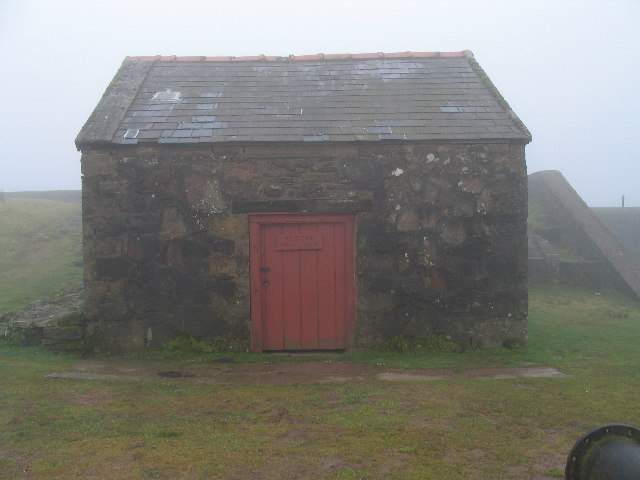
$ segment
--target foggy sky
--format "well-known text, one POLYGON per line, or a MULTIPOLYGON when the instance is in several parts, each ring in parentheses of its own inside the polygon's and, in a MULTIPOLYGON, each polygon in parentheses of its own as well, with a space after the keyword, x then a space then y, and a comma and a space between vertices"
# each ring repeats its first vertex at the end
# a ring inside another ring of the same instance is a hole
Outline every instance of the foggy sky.
POLYGON ((265 1, 182 0, 178 1, 122 0, 0 0, 0 92, 3 108, 0 117, 0 187, 3 191, 80 189, 80 158, 73 141, 126 56, 147 55, 287 55, 292 54, 470 50, 510 105, 534 136, 527 148, 528 173, 549 169, 560 170, 589 206, 618 206, 624 193, 626 206, 640 206, 638 155, 640 88, 640 0, 578 0, 503 0, 383 1, 379 0, 265 1))

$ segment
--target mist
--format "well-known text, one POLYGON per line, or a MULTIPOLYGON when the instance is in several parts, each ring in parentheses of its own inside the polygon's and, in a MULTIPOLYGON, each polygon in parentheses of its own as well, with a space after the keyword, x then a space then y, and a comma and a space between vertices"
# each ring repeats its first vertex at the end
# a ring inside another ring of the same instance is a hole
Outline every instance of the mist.
POLYGON ((639 99, 636 90, 640 80, 640 61, 635 51, 639 38, 640 2, 630 0, 596 1, 448 1, 396 2, 368 1, 305 3, 289 1, 262 2, 242 1, 227 3, 203 1, 164 2, 147 0, 132 2, 118 0, 87 2, 70 0, 46 1, 0 0, 0 51, 3 61, 0 89, 5 113, 0 117, 0 137, 3 147, 0 159, 0 189, 6 191, 79 189, 81 185, 80 160, 73 141, 126 56, 145 55, 271 55, 419 51, 458 51, 469 49, 534 137, 527 147, 528 171, 559 169, 589 206, 620 206, 624 194, 626 206, 640 206, 640 194, 637 187, 640 176, 635 165, 639 99))

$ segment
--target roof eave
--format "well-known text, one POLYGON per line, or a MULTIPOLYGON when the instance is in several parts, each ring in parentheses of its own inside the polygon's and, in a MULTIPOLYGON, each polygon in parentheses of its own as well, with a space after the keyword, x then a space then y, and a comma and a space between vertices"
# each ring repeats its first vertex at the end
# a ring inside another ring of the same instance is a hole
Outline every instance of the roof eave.
POLYGON ((354 140, 333 140, 317 141, 257 139, 225 140, 217 141, 209 139, 197 142, 166 142, 129 140, 125 142, 107 141, 88 141, 82 143, 80 150, 87 148, 124 148, 133 146, 156 147, 160 148, 183 147, 187 145, 193 147, 207 147, 239 145, 289 145, 314 147, 324 145, 343 145, 347 144, 364 145, 397 145, 434 144, 438 143, 445 144, 512 144, 525 145, 529 143, 531 138, 525 135, 515 135, 500 137, 452 137, 412 139, 354 140))

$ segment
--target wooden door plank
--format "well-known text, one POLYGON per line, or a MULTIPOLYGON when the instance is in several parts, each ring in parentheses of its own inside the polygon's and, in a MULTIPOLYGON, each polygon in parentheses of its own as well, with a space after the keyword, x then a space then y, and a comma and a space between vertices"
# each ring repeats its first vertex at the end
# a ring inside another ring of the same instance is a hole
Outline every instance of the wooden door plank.
POLYGON ((336 275, 340 270, 336 270, 336 266, 335 262, 336 258, 335 231, 337 223, 324 223, 319 225, 319 230, 324 239, 324 249, 318 252, 318 294, 319 298, 318 307, 318 317, 319 321, 318 330, 318 346, 320 349, 343 348, 336 344, 337 337, 336 312, 336 275))
POLYGON ((282 233, 282 225, 263 225, 263 249, 266 262, 262 267, 270 270, 261 272, 264 317, 268 320, 263 323, 264 349, 269 350, 281 350, 285 349, 283 315, 283 300, 284 296, 283 285, 283 268, 281 256, 276 249, 276 241, 278 234, 282 233))
MULTIPOLYGON (((284 330, 283 334, 284 338, 284 348, 288 350, 295 350, 303 348, 302 335, 301 312, 301 271, 300 252, 296 250, 282 251, 283 265, 283 273, 284 277, 283 282, 284 293, 283 300, 284 330)), ((299 224, 285 225, 284 232, 287 234, 297 234, 299 230, 299 224)))
MULTIPOLYGON (((300 286, 301 334, 302 332, 301 342, 304 349, 317 349, 318 333, 318 261, 317 250, 300 250, 300 259, 301 277, 300 286)), ((300 224, 300 234, 312 234, 316 233, 316 224, 300 224)))

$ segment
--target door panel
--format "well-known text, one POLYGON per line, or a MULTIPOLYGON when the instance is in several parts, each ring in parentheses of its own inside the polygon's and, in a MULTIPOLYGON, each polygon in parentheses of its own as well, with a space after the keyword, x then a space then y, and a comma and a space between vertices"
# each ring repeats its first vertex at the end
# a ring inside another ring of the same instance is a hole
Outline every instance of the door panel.
POLYGON ((268 295, 263 295, 263 318, 269 318, 270 322, 265 322, 263 326, 264 338, 265 343, 274 347, 274 349, 284 349, 283 339, 281 333, 284 328, 284 314, 283 309, 284 287, 283 283, 284 275, 282 262, 269 252, 275 252, 276 233, 280 232, 280 226, 276 225, 264 225, 261 232, 262 236, 263 251, 266 257, 264 262, 261 263, 261 273, 260 280, 262 292, 268 292, 268 295))
POLYGON ((353 328, 353 215, 287 215, 283 214, 265 215, 251 215, 252 328, 254 350, 295 350, 346 349, 349 345, 349 333, 353 328))

